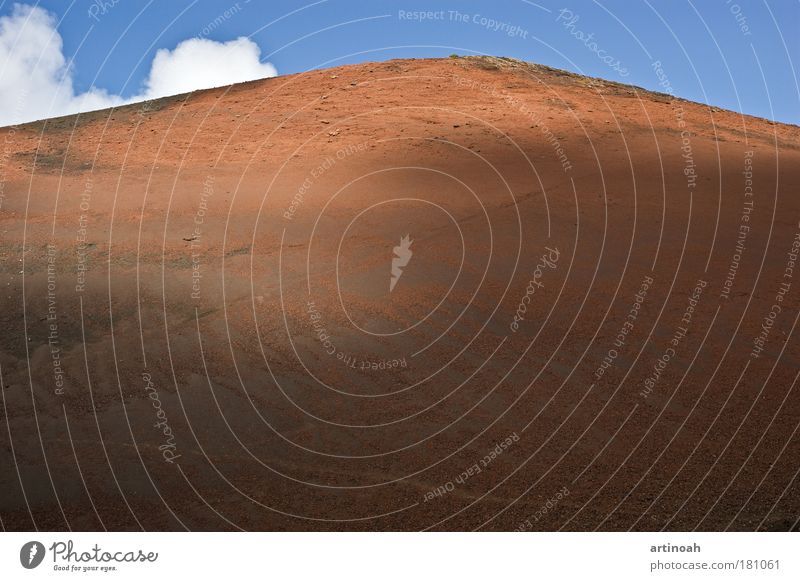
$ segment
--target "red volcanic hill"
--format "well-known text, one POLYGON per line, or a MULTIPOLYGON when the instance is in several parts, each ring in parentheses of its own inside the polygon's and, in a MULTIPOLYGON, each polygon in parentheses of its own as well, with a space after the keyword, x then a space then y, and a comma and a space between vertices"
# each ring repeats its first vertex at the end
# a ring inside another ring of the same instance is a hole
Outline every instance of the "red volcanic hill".
POLYGON ((0 245, 2 293, 0 359, 4 416, 0 516, 6 529, 346 529, 784 530, 796 526, 800 407, 796 393, 800 226, 800 129, 632 87, 508 59, 474 57, 361 64, 282 77, 1 129, 0 245))

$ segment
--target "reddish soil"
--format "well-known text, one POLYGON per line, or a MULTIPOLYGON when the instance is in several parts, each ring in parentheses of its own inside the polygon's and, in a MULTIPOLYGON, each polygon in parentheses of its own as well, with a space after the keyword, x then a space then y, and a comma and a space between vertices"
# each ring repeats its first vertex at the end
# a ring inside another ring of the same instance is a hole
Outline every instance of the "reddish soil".
POLYGON ((800 518, 800 401, 798 348, 800 209, 800 129, 629 87, 506 59, 456 58, 363 64, 260 81, 1 130, 0 244, 2 425, 0 429, 0 520, 4 529, 506 530, 789 530, 800 518), (393 251, 408 234, 411 254, 390 293, 393 251))

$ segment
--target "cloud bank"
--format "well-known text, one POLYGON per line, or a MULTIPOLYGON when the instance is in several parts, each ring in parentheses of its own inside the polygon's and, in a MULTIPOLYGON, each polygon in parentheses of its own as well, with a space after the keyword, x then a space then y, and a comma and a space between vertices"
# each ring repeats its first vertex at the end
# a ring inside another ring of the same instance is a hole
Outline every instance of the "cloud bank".
POLYGON ((183 41, 173 50, 161 49, 155 55, 148 75, 139 94, 133 97, 125 98, 94 87, 84 93, 76 93, 73 80, 73 71, 63 53, 63 40, 57 29, 55 16, 40 7, 15 4, 10 15, 0 17, 0 126, 99 109, 207 88, 222 86, 277 75, 275 67, 270 63, 260 61, 260 48, 252 41, 244 37, 222 43, 206 39, 194 38, 183 41))

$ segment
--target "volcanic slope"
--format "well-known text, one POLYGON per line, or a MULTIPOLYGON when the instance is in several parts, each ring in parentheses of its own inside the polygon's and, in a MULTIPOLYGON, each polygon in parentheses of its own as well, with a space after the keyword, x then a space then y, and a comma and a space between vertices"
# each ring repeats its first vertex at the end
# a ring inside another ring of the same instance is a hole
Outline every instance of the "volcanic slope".
POLYGON ((635 88, 508 59, 470 57, 361 64, 252 82, 108 110, 0 129, 2 186, 0 193, 2 444, 0 515, 4 529, 77 530, 109 529, 530 530, 785 530, 797 526, 800 401, 797 396, 798 245, 800 241, 800 129, 635 88))

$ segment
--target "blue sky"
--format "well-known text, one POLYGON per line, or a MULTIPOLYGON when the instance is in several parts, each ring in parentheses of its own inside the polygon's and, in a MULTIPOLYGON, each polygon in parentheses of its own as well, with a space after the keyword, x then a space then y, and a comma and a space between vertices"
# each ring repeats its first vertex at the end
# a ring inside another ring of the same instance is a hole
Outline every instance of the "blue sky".
MULTIPOLYGON (((174 50, 182 41, 199 36, 221 43, 246 36, 261 49, 260 61, 272 63, 280 75, 328 66, 392 58, 441 57, 452 53, 508 56, 659 90, 659 80, 652 63, 659 60, 674 95, 780 121, 800 124, 800 73, 793 68, 800 64, 800 0, 604 0, 571 0, 559 2, 515 0, 477 1, 354 1, 178 0, 49 0, 28 3, 53 13, 65 60, 72 63, 71 78, 76 94, 95 87, 127 100, 143 93, 157 49, 174 50), (434 11, 436 19, 419 22, 406 16, 412 11, 434 11)), ((1 2, 0 17, 13 13, 13 2, 1 2)))

